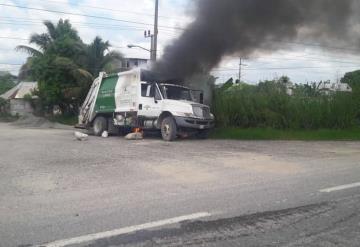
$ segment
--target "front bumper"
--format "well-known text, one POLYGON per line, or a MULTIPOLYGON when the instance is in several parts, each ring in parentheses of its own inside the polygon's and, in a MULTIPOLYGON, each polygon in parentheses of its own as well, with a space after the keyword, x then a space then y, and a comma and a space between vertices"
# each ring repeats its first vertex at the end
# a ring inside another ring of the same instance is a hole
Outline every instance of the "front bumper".
POLYGON ((210 129, 214 127, 215 126, 215 122, 214 119, 200 119, 184 117, 175 117, 175 120, 178 127, 187 128, 200 129, 210 129))

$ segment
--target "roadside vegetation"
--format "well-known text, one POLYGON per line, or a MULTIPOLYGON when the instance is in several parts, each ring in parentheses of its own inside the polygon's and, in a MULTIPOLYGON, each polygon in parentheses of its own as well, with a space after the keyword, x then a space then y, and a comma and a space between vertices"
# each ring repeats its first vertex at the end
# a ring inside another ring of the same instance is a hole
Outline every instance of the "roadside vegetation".
POLYGON ((9 112, 8 114, 9 102, 0 97, 0 122, 10 122, 14 121, 18 119, 18 116, 12 116, 9 112))
POLYGON ((356 141, 360 141, 360 128, 348 129, 329 129, 307 130, 276 129, 270 128, 217 128, 211 133, 211 138, 216 139, 243 140, 296 140, 309 141, 313 140, 324 141, 330 141, 332 140, 337 141, 343 140, 356 141))
POLYGON ((43 22, 48 32, 40 34, 33 34, 30 38, 30 46, 18 46, 16 50, 25 52, 29 54, 27 61, 22 67, 19 74, 19 79, 37 81, 39 89, 35 94, 39 96, 41 107, 44 113, 51 114, 54 107, 60 108, 61 113, 65 115, 76 115, 79 107, 85 98, 94 78, 97 77, 100 71, 111 72, 120 68, 120 63, 123 58, 122 54, 110 50, 111 45, 108 41, 104 41, 99 37, 95 37, 92 43, 86 45, 79 36, 77 30, 73 28, 69 21, 60 19, 56 24, 49 21, 43 22))
POLYGON ((12 122, 18 119, 18 116, 14 116, 9 113, 8 110, 9 106, 9 102, 0 97, 0 122, 12 122))
POLYGON ((217 124, 217 128, 213 134, 213 138, 240 139, 295 139, 306 140, 359 139, 360 113, 360 70, 355 72, 347 73, 341 81, 349 84, 352 88, 352 92, 332 92, 328 94, 323 92, 316 87, 316 84, 302 85, 294 84, 291 96, 287 92, 287 86, 290 82, 288 77, 283 77, 277 80, 267 81, 260 82, 258 85, 251 85, 244 83, 233 84, 232 79, 214 91, 213 111, 216 117, 217 124))
POLYGON ((12 88, 16 85, 15 80, 16 82, 16 77, 11 74, 12 73, 6 72, 0 72, 0 95, 4 93, 12 88))

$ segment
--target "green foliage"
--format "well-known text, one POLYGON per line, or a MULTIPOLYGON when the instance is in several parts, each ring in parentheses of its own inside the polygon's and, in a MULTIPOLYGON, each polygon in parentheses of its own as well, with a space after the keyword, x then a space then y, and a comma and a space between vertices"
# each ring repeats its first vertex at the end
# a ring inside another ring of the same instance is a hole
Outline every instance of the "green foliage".
POLYGON ((356 71, 346 73, 344 77, 341 80, 342 83, 346 83, 350 85, 354 91, 360 91, 360 70, 358 70, 356 71))
POLYGON ((222 127, 257 128, 292 129, 318 129, 323 128, 338 129, 350 128, 359 125, 360 115, 360 98, 356 94, 339 92, 328 96, 319 94, 312 86, 306 85, 297 85, 292 96, 287 95, 284 80, 260 82, 257 86, 243 84, 233 86, 225 90, 221 88, 216 90, 212 109, 216 117, 217 126, 222 127))
POLYGON ((84 61, 89 72, 95 77, 97 77, 101 71, 108 69, 110 73, 113 69, 113 65, 117 66, 118 64, 123 58, 121 54, 115 51, 109 51, 110 45, 109 41, 104 42, 100 37, 96 37, 92 43, 86 46, 86 61, 84 61))
POLYGON ((210 138, 219 139, 246 140, 296 140, 311 141, 316 140, 320 141, 333 140, 360 140, 360 129, 356 128, 352 129, 338 130, 330 129, 308 130, 281 130, 269 128, 251 128, 247 129, 235 128, 220 128, 214 130, 211 134, 210 138))
POLYGON ((30 43, 37 46, 39 50, 26 46, 18 46, 17 50, 27 52, 30 56, 25 64, 21 69, 19 74, 21 78, 30 78, 38 82, 39 91, 35 94, 39 96, 41 104, 45 110, 51 111, 55 105, 58 105, 64 114, 76 114, 78 107, 84 100, 94 78, 103 70, 122 58, 121 54, 114 52, 108 52, 110 45, 108 41, 104 42, 101 38, 96 37, 93 43, 89 45, 84 44, 77 32, 72 26, 68 20, 61 20, 56 24, 46 20, 44 23, 48 32, 41 34, 33 34, 30 38, 30 43))
POLYGON ((8 106, 8 101, 2 98, 0 98, 0 111, 1 113, 5 112, 5 111, 8 106))
POLYGON ((0 95, 4 93, 9 90, 15 86, 15 77, 8 72, 5 72, 0 75, 0 95))
POLYGON ((13 116, 8 112, 9 106, 9 101, 6 100, 2 98, 0 98, 0 122, 10 122, 14 121, 18 119, 18 116, 13 116))

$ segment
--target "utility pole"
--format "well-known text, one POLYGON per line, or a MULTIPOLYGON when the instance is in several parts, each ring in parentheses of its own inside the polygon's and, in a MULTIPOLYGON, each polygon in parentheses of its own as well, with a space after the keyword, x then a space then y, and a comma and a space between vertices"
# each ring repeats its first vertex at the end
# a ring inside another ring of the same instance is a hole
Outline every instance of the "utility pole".
POLYGON ((239 84, 241 82, 242 70, 242 59, 240 56, 239 70, 239 74, 238 78, 239 80, 239 84))
POLYGON ((158 32, 158 16, 159 0, 155 0, 155 11, 154 28, 153 45, 152 49, 153 53, 152 58, 153 61, 156 61, 157 57, 157 50, 158 32))
POLYGON ((157 59, 155 58, 154 57, 154 34, 151 34, 151 31, 149 30, 144 32, 144 36, 145 38, 149 38, 151 39, 150 52, 150 61, 154 61, 157 59))
POLYGON ((240 57, 239 68, 239 83, 241 83, 242 75, 242 66, 247 66, 247 65, 243 63, 243 61, 242 57, 240 57))

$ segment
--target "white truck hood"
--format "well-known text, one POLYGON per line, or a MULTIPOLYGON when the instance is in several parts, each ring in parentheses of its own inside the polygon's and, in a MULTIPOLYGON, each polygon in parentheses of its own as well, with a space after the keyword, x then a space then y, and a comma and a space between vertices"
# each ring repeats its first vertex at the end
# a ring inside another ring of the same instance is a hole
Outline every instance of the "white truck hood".
POLYGON ((182 116, 185 114, 194 114, 193 109, 193 105, 195 105, 203 107, 208 107, 208 106, 191 101, 181 100, 174 100, 166 99, 164 100, 163 101, 163 106, 165 111, 169 111, 170 112, 175 116, 182 116))

